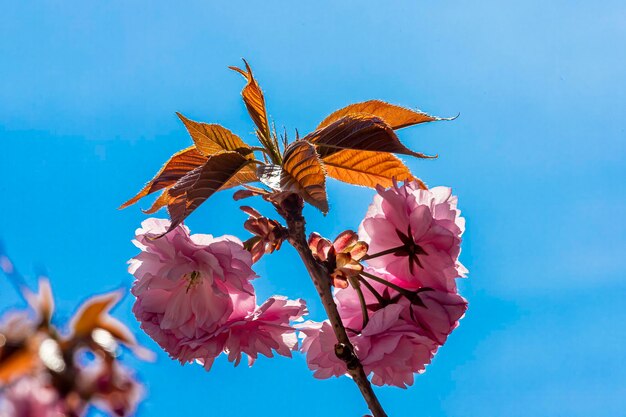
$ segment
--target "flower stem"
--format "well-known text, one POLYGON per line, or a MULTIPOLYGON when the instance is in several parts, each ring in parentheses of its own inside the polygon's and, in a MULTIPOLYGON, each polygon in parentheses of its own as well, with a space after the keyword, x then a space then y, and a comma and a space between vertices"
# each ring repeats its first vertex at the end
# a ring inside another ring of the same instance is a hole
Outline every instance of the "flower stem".
POLYGON ((365 278, 360 276, 359 281, 368 288, 368 289, 376 298, 379 304, 384 305, 385 305, 386 301, 382 296, 365 278))
POLYGON ((371 255, 367 254, 363 259, 364 260, 372 259, 378 257, 386 255, 391 254, 405 247, 405 245, 402 245, 397 247, 386 249, 388 250, 381 251, 377 253, 371 255))
POLYGON ((362 270, 361 275, 383 284, 395 290, 402 295, 412 300, 413 295, 410 291, 403 288, 384 279, 364 271, 362 270))
POLYGON ((280 208, 279 212, 287 222, 289 234, 288 240, 297 251, 310 275, 324 307, 338 342, 335 346, 335 355, 346 363, 347 371, 359 388, 361 393, 374 417, 388 417, 377 398, 360 362, 354 351, 354 347, 350 341, 333 298, 331 286, 331 278, 325 267, 316 261, 307 243, 305 231, 305 221, 302 215, 301 208, 280 208))
POLYGON ((369 319, 366 302, 364 296, 359 280, 355 277, 351 277, 350 283, 356 291, 358 296, 361 308, 362 315, 363 317, 362 328, 365 328, 369 321, 369 319))

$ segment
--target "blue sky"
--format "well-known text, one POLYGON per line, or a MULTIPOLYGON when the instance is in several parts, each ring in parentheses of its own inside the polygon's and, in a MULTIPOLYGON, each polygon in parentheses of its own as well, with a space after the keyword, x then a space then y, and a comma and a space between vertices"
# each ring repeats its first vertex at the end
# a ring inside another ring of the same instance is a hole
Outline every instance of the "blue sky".
MULTIPOLYGON (((626 9, 623 2, 541 1, 501 2, 495 0, 432 2, 317 1, 313 2, 172 2, 158 1, 81 1, 0 2, 0 236, 22 271, 29 274, 36 265, 46 265, 65 317, 88 294, 130 285, 125 263, 137 251, 129 242, 144 216, 136 207, 120 212, 115 207, 135 193, 171 153, 191 144, 175 110, 193 119, 221 123, 247 139, 253 130, 240 99, 241 77, 225 68, 247 57, 265 91, 270 114, 279 126, 306 133, 331 111, 352 102, 377 98, 444 116, 461 115, 457 120, 403 130, 400 138, 415 150, 442 155, 435 161, 407 161, 416 174, 432 185, 452 185, 469 224, 461 256, 471 275, 459 285, 471 304, 465 319, 411 389, 379 388, 380 398, 391 416, 622 416, 626 407, 625 283, 626 221, 624 114, 626 102, 626 59, 624 52, 626 9)), ((302 357, 259 360, 251 369, 219 360, 209 374, 195 366, 180 367, 160 352, 157 363, 136 365, 151 392, 140 416, 204 415, 257 416, 318 415, 362 415, 366 409, 350 379, 313 380, 302 357)), ((277 293, 308 299, 313 318, 322 318, 322 310, 308 277, 290 247, 258 263, 260 296, 277 293)), ((331 213, 326 219, 311 209, 308 213, 309 228, 330 236, 359 224, 373 193, 330 180, 331 213)), ((196 211, 187 224, 196 232, 247 236, 241 225, 245 218, 226 192, 196 211)), ((19 303, 10 285, 1 281, 0 309, 19 303)), ((115 313, 132 324, 130 296, 115 313)), ((157 351, 157 346, 141 333, 142 342, 157 351)))

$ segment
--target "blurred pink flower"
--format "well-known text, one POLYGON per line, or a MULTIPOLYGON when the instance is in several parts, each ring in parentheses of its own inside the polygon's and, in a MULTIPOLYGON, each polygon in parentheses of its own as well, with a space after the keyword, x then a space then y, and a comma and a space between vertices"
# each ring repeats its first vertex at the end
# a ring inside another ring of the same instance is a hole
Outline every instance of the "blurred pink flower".
POLYGON ((0 416, 13 417, 60 417, 65 416, 65 407, 64 402, 60 400, 56 390, 51 386, 49 386, 43 378, 38 376, 28 376, 18 380, 4 389, 0 401, 0 416))
POLYGON ((252 260, 250 253, 244 250, 240 241, 233 237, 214 238, 207 235, 190 235, 187 227, 179 226, 159 239, 154 239, 169 228, 169 220, 149 219, 142 223, 143 228, 137 231, 136 245, 143 251, 131 260, 129 271, 137 277, 131 292, 137 297, 133 310, 143 329, 167 352, 182 363, 198 361, 208 370, 217 356, 224 352, 228 353, 228 359, 238 364, 243 353, 248 354, 248 361, 251 366, 260 353, 271 358, 273 351, 281 355, 291 356, 291 351, 297 349, 295 330, 288 324, 306 314, 306 307, 303 300, 288 300, 284 297, 273 296, 258 308, 250 280, 256 277, 251 268, 252 260))
POLYGON ((0 323, 0 340, 2 340, 2 345, 7 342, 16 345, 22 342, 37 331, 38 322, 28 310, 16 310, 14 311, 9 311, 2 316, 0 323))
POLYGON ((14 273, 14 268, 13 264, 9 258, 5 255, 0 255, 0 270, 2 270, 4 274, 10 275, 14 273))
POLYGON ((359 238, 369 244, 368 256, 387 251, 393 252, 368 259, 368 264, 375 268, 386 271, 403 281, 403 286, 410 288, 428 287, 452 292, 456 290, 455 278, 465 275, 467 271, 458 261, 460 250, 461 236, 465 227, 465 222, 457 208, 457 197, 451 195, 451 189, 446 187, 436 187, 429 190, 420 189, 416 182, 408 182, 403 185, 395 185, 388 189, 378 188, 378 192, 368 210, 365 218, 359 227, 359 238))
POLYGON ((108 362, 99 360, 81 369, 78 375, 76 387, 87 397, 94 406, 109 415, 124 417, 134 414, 140 401, 141 401, 144 393, 144 388, 133 376, 129 370, 114 362, 108 362))

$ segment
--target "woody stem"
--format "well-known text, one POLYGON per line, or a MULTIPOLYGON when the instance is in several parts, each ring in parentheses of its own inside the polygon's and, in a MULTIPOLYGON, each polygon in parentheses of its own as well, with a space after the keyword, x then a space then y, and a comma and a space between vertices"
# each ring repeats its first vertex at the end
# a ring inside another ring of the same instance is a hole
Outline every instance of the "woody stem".
POLYGON ((331 280, 329 273, 323 265, 316 261, 307 243, 305 231, 305 222, 300 208, 293 210, 279 210, 280 214, 286 219, 289 233, 288 240, 299 254, 311 278, 320 297, 338 342, 335 346, 335 353, 339 359, 345 362, 347 371, 359 388, 361 393, 374 417, 388 417, 376 396, 360 362, 354 351, 354 347, 349 339, 332 295, 331 280))

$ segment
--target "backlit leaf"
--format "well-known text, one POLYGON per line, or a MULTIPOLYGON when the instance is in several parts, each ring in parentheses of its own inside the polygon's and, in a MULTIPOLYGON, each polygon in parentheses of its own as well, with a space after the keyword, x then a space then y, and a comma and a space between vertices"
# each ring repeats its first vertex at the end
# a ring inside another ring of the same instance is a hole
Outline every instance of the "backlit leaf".
POLYGON ((148 182, 138 194, 120 206, 120 210, 134 204, 142 198, 154 192, 171 186, 190 171, 202 165, 206 162, 207 158, 193 146, 176 153, 167 161, 153 179, 148 182))
POLYGON ((256 168, 252 165, 247 165, 242 168, 230 179, 219 189, 223 190, 238 186, 249 183, 259 181, 259 179, 256 173, 256 168))
POLYGON ((104 330, 110 334, 117 341, 123 344, 133 352, 138 357, 143 360, 152 361, 156 359, 154 352, 153 352, 142 346, 138 343, 134 335, 126 325, 120 321, 108 315, 107 315, 104 320, 101 320, 97 328, 104 330))
POLYGON ((121 298, 120 292, 114 292, 92 297, 80 306, 77 312, 72 319, 70 326, 73 332, 76 337, 84 337, 90 335, 93 330, 99 327, 100 323, 105 320, 111 308, 117 304, 121 298))
POLYGON ((262 136, 266 138, 270 138, 270 132, 266 110, 264 97, 261 89, 254 77, 251 69, 247 62, 244 59, 244 62, 246 69, 245 71, 237 67, 231 66, 229 68, 241 74, 246 79, 247 83, 242 92, 243 99, 247 109, 252 119, 262 136))
POLYGON ((363 102, 352 104, 334 112, 326 118, 318 125, 317 129, 325 127, 349 114, 358 113, 369 114, 381 118, 393 129, 399 129, 421 123, 442 120, 450 120, 434 117, 422 112, 391 104, 378 100, 372 100, 363 102))
MULTIPOLYGON (((254 166, 245 166, 238 172, 219 189, 223 190, 249 183, 259 181, 254 166)), ((152 214, 156 212, 174 201, 174 198, 171 197, 168 191, 171 187, 166 188, 154 202, 150 208, 142 211, 146 214, 152 214)))
POLYGON ((168 231, 172 230, 176 227, 192 212, 203 202, 231 180, 240 170, 251 162, 238 152, 228 151, 209 156, 205 164, 191 171, 177 182, 173 187, 167 191, 172 200, 168 206, 168 209, 172 222, 168 231))
POLYGON ((413 176, 408 167, 398 158, 392 154, 386 153, 368 151, 348 150, 342 150, 323 159, 326 170, 328 176, 347 183, 374 188, 379 184, 385 187, 390 187, 393 183, 394 177, 397 181, 414 180, 421 181, 413 176))
POLYGON ((36 311, 43 324, 49 324, 54 311, 54 300, 49 280, 42 276, 39 280, 39 286, 37 294, 28 290, 24 291, 24 296, 33 310, 36 311))
POLYGON ((303 140, 298 140, 288 145, 283 156, 283 164, 280 173, 280 189, 283 191, 290 191, 298 194, 306 201, 324 213, 328 213, 328 204, 325 186, 325 171, 322 163, 313 145, 303 140))
POLYGON ((429 158, 429 156, 410 150, 401 143, 391 127, 380 118, 365 114, 350 114, 330 124, 307 135, 304 139, 316 145, 320 156, 324 158, 343 149, 351 149, 404 154, 422 158, 429 158))
POLYGON ((17 351, 13 352, 8 356, 0 361, 0 387, 28 374, 32 372, 39 364, 36 350, 24 346, 17 351))
POLYGON ((184 124, 193 140, 197 150, 207 156, 223 151, 238 151, 253 158, 252 152, 249 146, 243 142, 243 140, 229 130, 217 124, 210 124, 192 121, 181 114, 177 113, 178 116, 184 124))
POLYGON ((72 319, 70 325, 73 337, 80 339, 90 337, 95 338, 96 333, 93 332, 98 329, 104 330, 119 342, 125 345, 135 353, 139 357, 146 360, 151 360, 153 357, 153 353, 139 345, 133 334, 126 325, 109 314, 110 310, 121 300, 122 296, 121 291, 117 291, 92 297, 82 304, 72 319))
POLYGON ((150 208, 145 210, 141 210, 146 214, 152 214, 156 212, 162 208, 167 206, 173 199, 169 196, 168 190, 172 187, 166 187, 159 196, 153 203, 150 208))

